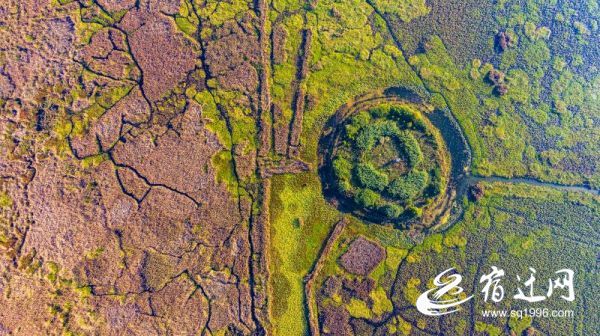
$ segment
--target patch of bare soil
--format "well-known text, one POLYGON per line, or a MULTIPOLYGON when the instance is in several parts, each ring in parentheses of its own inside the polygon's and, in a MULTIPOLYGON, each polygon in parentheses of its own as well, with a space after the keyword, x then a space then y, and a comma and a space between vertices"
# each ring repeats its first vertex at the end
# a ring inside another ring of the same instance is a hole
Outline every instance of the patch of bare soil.
POLYGON ((358 275, 366 276, 385 258, 385 250, 377 244, 362 237, 359 237, 351 243, 347 250, 340 258, 339 263, 344 269, 350 273, 358 275))

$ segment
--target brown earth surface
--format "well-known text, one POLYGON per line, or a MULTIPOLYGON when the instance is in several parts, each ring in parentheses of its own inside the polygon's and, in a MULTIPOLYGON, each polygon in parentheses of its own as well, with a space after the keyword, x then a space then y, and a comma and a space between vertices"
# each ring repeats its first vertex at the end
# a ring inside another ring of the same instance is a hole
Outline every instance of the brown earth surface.
MULTIPOLYGON (((259 78, 256 67, 261 63, 258 34, 260 22, 251 2, 245 12, 213 28, 209 20, 201 20, 213 33, 202 38, 186 36, 176 25, 175 18, 181 8, 181 1, 75 1, 62 5, 48 1, 11 1, 0 2, 0 28, 0 63, 0 97, 3 107, 0 117, 0 194, 11 201, 0 210, 0 334, 37 335, 68 333, 114 335, 186 335, 224 332, 229 335, 260 334, 262 329, 253 310, 252 279, 253 255, 250 228, 253 217, 254 187, 244 185, 256 169, 254 154, 244 143, 230 145, 212 127, 203 106, 184 93, 187 86, 217 96, 216 88, 208 89, 207 82, 215 78, 220 89, 237 93, 236 105, 255 112, 259 78), (235 188, 218 178, 221 169, 212 162, 222 152, 230 152, 235 188), (103 27, 85 33, 86 24, 109 14, 103 27), (237 188, 247 188, 243 198, 237 188), (123 96, 114 95, 122 88, 123 96)), ((220 118, 229 122, 229 106, 219 105, 220 118)))
POLYGON ((359 237, 351 243, 346 252, 340 257, 339 264, 347 271, 353 274, 367 276, 385 257, 385 250, 377 244, 362 237, 359 237))

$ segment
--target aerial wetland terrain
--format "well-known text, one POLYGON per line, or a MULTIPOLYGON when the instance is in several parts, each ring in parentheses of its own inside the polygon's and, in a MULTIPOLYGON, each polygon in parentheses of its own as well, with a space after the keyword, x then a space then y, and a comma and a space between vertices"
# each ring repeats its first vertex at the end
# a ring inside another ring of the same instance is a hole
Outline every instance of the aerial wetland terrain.
POLYGON ((0 0, 0 335, 291 335, 600 335, 600 2, 591 0, 0 0), (489 311, 506 311, 509 315, 489 315, 489 311))

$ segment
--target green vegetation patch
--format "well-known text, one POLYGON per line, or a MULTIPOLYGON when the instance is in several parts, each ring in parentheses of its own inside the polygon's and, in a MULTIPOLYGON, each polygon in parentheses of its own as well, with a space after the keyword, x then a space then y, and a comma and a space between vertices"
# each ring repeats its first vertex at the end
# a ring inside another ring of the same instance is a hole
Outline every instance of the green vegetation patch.
POLYGON ((374 0, 374 5, 382 12, 386 14, 393 14, 399 17, 403 22, 407 23, 419 17, 425 16, 430 13, 431 9, 427 4, 425 0, 404 0, 400 1, 394 0, 374 0))
POLYGON ((11 208, 13 204, 13 201, 9 194, 3 190, 1 193, 0 191, 0 208, 11 208))
POLYGON ((307 172, 295 175, 282 175, 273 177, 271 192, 271 267, 272 314, 274 334, 297 335, 307 334, 304 306, 304 278, 311 269, 318 255, 319 251, 331 228, 339 218, 339 213, 327 203, 320 192, 321 188, 317 174, 307 172))
POLYGON ((463 277, 461 284, 467 295, 474 295, 470 302, 474 307, 475 312, 485 309, 519 309, 530 308, 530 303, 513 298, 517 288, 527 289, 524 283, 529 277, 532 268, 536 270, 534 290, 537 295, 547 295, 548 279, 556 279, 555 272, 561 269, 572 269, 576 275, 576 291, 588 294, 571 302, 563 300, 557 292, 543 301, 543 307, 549 310, 569 309, 575 312, 574 318, 554 319, 535 317, 496 319, 487 319, 476 314, 473 321, 463 325, 461 321, 469 321, 473 314, 468 308, 448 315, 440 325, 437 320, 425 320, 423 327, 437 332, 454 329, 460 334, 470 334, 506 335, 508 329, 516 335, 524 334, 530 326, 562 335, 593 333, 597 327, 594 321, 587 316, 596 316, 599 310, 588 303, 598 299, 592 288, 598 280, 598 275, 595 271, 599 249, 595 242, 598 238, 599 196, 580 192, 568 192, 525 184, 484 183, 485 195, 475 203, 467 203, 463 218, 446 231, 429 235, 422 242, 409 249, 408 254, 398 270, 392 299, 395 307, 411 307, 400 312, 400 316, 415 325, 420 314, 414 306, 418 296, 432 286, 432 280, 437 274, 451 267, 463 277), (486 302, 481 294, 482 284, 478 282, 482 275, 490 273, 492 265, 507 272, 500 282, 506 292, 502 301, 497 303, 486 302))
POLYGON ((440 137, 435 136, 437 130, 428 121, 416 106, 408 104, 383 104, 357 112, 340 125, 342 129, 334 145, 331 165, 335 191, 338 197, 350 207, 355 214, 375 222, 398 222, 406 218, 418 217, 422 215, 424 207, 432 203, 433 199, 442 195, 447 183, 448 162, 444 144, 440 137))

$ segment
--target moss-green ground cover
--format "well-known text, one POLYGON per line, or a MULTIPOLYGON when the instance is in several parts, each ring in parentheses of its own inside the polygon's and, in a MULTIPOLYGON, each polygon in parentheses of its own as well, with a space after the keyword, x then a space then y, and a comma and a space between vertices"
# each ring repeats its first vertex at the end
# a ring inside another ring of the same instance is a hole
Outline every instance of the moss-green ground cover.
MULTIPOLYGON (((475 173, 484 175, 517 176, 529 176, 548 181, 570 184, 583 184, 598 185, 598 159, 591 153, 598 152, 598 132, 597 83, 598 79, 597 56, 598 38, 578 31, 577 26, 593 27, 598 18, 598 7, 588 3, 578 5, 567 3, 561 5, 556 12, 552 3, 533 1, 522 4, 514 0, 497 3, 494 9, 477 6, 477 10, 486 10, 494 20, 488 24, 496 30, 479 36, 480 41, 487 40, 486 45, 470 51, 471 59, 455 49, 456 40, 440 30, 427 35, 420 28, 415 28, 416 34, 423 34, 420 46, 408 60, 432 93, 439 93, 443 98, 438 102, 449 107, 460 122, 473 150, 473 168, 475 173), (509 90, 501 96, 487 78, 491 70, 499 71, 506 75, 504 83, 509 90), (511 41, 507 49, 499 52, 496 33, 504 32, 510 36, 511 41), (581 13, 581 19, 574 18, 572 13, 581 13)), ((399 34, 404 29, 392 22, 391 28, 399 34)), ((397 36, 404 40, 405 34, 397 36)))
MULTIPOLYGON (((288 33, 286 63, 274 67, 273 100, 283 105, 284 114, 291 119, 293 92, 289 91, 295 72, 295 58, 301 41, 300 30, 307 28, 314 32, 305 89, 315 104, 305 111, 301 141, 301 158, 313 165, 313 171, 297 176, 275 177, 272 190, 273 274, 273 323, 277 332, 300 335, 306 331, 302 282, 329 230, 340 214, 322 198, 317 174, 319 137, 326 123, 340 107, 362 94, 393 86, 408 87, 419 93, 429 93, 428 102, 439 108, 448 108, 456 118, 470 146, 473 158, 471 173, 484 176, 527 177, 558 183, 598 186, 598 71, 594 63, 597 58, 598 7, 591 1, 579 4, 532 1, 501 1, 493 5, 472 1, 432 1, 413 18, 404 18, 384 1, 360 2, 317 1, 315 8, 307 8, 297 3, 275 2, 278 13, 270 13, 271 21, 284 26, 288 33), (513 38, 511 45, 501 53, 496 48, 496 33, 504 31, 513 38), (496 84, 490 83, 489 72, 502 72, 507 92, 499 95, 496 84), (305 211, 326 212, 325 220, 305 220, 312 215, 305 211), (294 259, 300 248, 303 259, 294 259), (474 13, 465 19, 465 12, 474 13)), ((512 271, 525 270, 527 262, 552 272, 552 265, 536 255, 559 255, 575 240, 588 238, 584 244, 573 243, 573 251, 560 260, 578 266, 587 287, 593 282, 590 269, 595 251, 589 237, 598 220, 597 198, 543 189, 495 183, 486 187, 485 197, 476 204, 467 201, 464 219, 443 232, 432 234, 416 245, 403 233, 390 227, 367 224, 355 218, 340 241, 347 241, 360 233, 380 242, 387 250, 386 261, 372 275, 383 288, 391 289, 398 265, 402 265, 401 288, 387 294, 395 304, 405 304, 426 287, 425 281, 448 260, 472 279, 476 273, 475 266, 483 254, 486 262, 507 261, 512 271), (490 244, 496 249, 483 253, 482 247, 490 244), (425 275, 419 269, 432 270, 425 275)), ((377 158, 393 156, 396 150, 393 146, 379 144, 372 147, 366 158, 371 164, 358 167, 339 161, 337 165, 342 175, 373 191, 386 188, 395 177, 370 168, 384 163, 377 158)), ((431 322, 411 315, 393 317, 386 326, 402 334, 428 327, 431 322)), ((540 321, 542 327, 560 332, 572 327, 581 330, 598 323, 579 316, 564 326, 540 321)), ((518 322, 508 320, 494 326, 483 320, 476 323, 477 331, 522 330, 518 322)), ((335 261, 346 246, 340 242, 323 271, 324 275, 342 272, 335 261)), ((461 333, 476 326, 469 323, 451 320, 449 329, 461 333)), ((369 315, 361 304, 355 302, 351 309, 355 315, 369 315)), ((360 201, 367 207, 374 199, 363 192, 360 201)), ((581 305, 587 308, 590 302, 586 298, 581 305)))
POLYGON ((309 173, 290 176, 278 176, 273 179, 271 201, 271 212, 272 262, 271 277, 273 332, 277 335, 300 335, 305 334, 307 329, 304 299, 304 287, 303 279, 310 270, 317 256, 321 243, 326 237, 332 225, 339 219, 340 215, 333 207, 326 202, 320 192, 320 182, 317 175, 309 173))
MULTIPOLYGON (((283 111, 291 116, 291 92, 281 90, 289 90, 296 55, 300 39, 298 25, 312 29, 315 35, 309 60, 311 70, 306 83, 306 94, 316 98, 316 105, 304 114, 301 154, 303 160, 318 166, 317 150, 320 133, 326 121, 339 107, 359 94, 373 90, 395 85, 418 87, 420 83, 391 38, 378 31, 385 26, 383 22, 372 15, 375 11, 367 3, 356 1, 341 3, 330 1, 319 1, 315 9, 295 18, 281 19, 290 37, 287 42, 288 62, 292 67, 286 70, 286 65, 275 66, 272 92, 275 102, 283 103, 283 111), (332 8, 339 9, 340 15, 333 15, 332 8)), ((312 265, 329 230, 341 214, 323 198, 318 174, 315 170, 298 176, 277 177, 273 179, 271 214, 272 238, 271 288, 272 292, 272 319, 274 334, 303 335, 307 329, 303 292, 303 280, 312 265), (279 194, 283 191, 294 198, 290 199, 279 194)), ((293 4, 276 4, 284 9, 301 7, 293 4)), ((278 16, 274 14, 272 21, 276 21, 278 16)))

